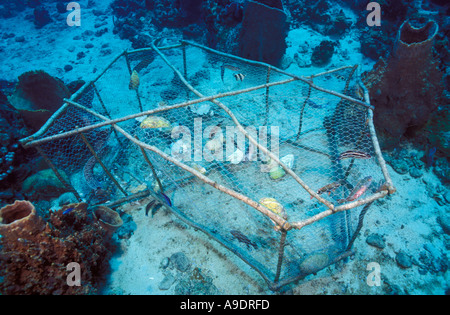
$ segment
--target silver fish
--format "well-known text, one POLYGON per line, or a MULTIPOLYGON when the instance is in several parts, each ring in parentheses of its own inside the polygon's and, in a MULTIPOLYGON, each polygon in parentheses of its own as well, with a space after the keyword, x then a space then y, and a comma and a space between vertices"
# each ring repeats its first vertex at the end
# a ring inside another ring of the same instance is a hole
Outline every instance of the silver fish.
POLYGON ((234 75, 234 76, 237 82, 238 81, 243 81, 245 77, 245 75, 241 73, 237 73, 235 74, 234 75))
POLYGON ((339 157, 340 160, 348 158, 366 159, 370 159, 371 157, 371 155, 365 152, 356 150, 349 150, 340 154, 339 157))

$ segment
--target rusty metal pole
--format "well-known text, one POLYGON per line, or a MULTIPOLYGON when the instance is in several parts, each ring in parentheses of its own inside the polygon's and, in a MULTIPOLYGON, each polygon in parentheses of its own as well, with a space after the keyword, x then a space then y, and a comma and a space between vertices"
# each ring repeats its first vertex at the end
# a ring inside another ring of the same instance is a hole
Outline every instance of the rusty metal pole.
POLYGON ((277 283, 279 280, 281 272, 281 267, 283 262, 285 243, 287 235, 287 231, 285 229, 281 229, 281 233, 280 244, 279 248, 278 259, 276 275, 274 281, 274 283, 277 283))

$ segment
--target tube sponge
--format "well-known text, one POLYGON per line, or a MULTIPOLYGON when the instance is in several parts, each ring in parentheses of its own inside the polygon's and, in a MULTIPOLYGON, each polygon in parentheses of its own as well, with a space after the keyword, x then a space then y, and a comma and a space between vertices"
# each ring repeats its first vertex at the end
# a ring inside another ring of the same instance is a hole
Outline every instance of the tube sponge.
POLYGON ((46 227, 43 221, 37 214, 35 208, 29 201, 15 201, 14 204, 5 206, 4 208, 0 209, 0 234, 7 241, 13 240, 14 241, 20 238, 28 238, 42 231, 46 227))
POLYGON ((239 55, 244 58, 263 62, 271 64, 275 66, 279 66, 286 49, 286 44, 285 40, 287 33, 287 17, 283 10, 277 8, 282 6, 280 1, 269 1, 274 6, 270 6, 253 1, 247 1, 244 11, 244 18, 242 24, 239 45, 239 55))
POLYGON ((411 135, 424 126, 430 117, 431 113, 437 109, 443 89, 442 73, 437 67, 437 62, 434 58, 432 52, 433 43, 439 27, 434 21, 430 21, 417 28, 411 25, 409 21, 405 21, 400 28, 393 53, 387 60, 381 58, 374 67, 372 71, 365 75, 363 80, 369 90, 372 105, 375 105, 374 121, 380 140, 380 144, 385 148, 391 148, 397 145, 401 137, 411 135))

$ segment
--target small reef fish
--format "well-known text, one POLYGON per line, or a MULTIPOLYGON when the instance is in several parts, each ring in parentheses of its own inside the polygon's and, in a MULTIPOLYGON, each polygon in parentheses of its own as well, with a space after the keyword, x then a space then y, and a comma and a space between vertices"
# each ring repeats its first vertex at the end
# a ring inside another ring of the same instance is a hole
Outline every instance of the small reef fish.
POLYGON ((235 74, 234 75, 234 76, 237 82, 238 81, 243 81, 245 77, 245 75, 241 73, 237 73, 235 74))
POLYGON ((306 102, 308 105, 314 108, 319 109, 323 108, 323 106, 318 104, 310 99, 309 98, 306 102))
POLYGON ((145 209, 145 215, 148 216, 148 214, 150 211, 151 209, 152 218, 154 215, 163 205, 155 200, 151 200, 147 205, 145 209))
POLYGON ((161 192, 158 193, 163 197, 163 198, 166 202, 168 206, 172 206, 172 203, 169 197, 165 194, 161 192))
MULTIPOLYGON (((342 186, 342 182, 341 181, 337 181, 320 188, 317 192, 317 194, 322 195, 320 194, 327 193, 330 195, 332 191, 333 193, 338 187, 342 186)), ((313 199, 313 196, 311 196, 311 199, 313 199)))
POLYGON ((137 71, 135 70, 133 70, 133 71, 130 78, 129 87, 130 90, 137 90, 139 86, 140 82, 140 79, 137 71))
POLYGON ((366 177, 358 183, 351 193, 349 197, 342 199, 338 200, 338 203, 342 203, 356 200, 360 197, 367 191, 370 186, 372 182, 372 178, 373 177, 370 176, 366 177))
POLYGON ((250 251, 251 249, 250 245, 251 246, 255 249, 259 249, 258 248, 257 244, 251 241, 243 233, 238 230, 231 230, 230 232, 238 241, 243 243, 246 244, 247 247, 250 251))
POLYGON ((62 214, 64 215, 69 213, 76 208, 72 207, 70 208, 69 208, 64 211, 63 212, 62 214))
POLYGON ((341 160, 349 158, 366 159, 370 159, 371 157, 371 155, 367 153, 362 151, 353 150, 349 150, 344 152, 339 155, 339 160, 341 160))
MULTIPOLYGON (((153 199, 147 205, 145 209, 145 215, 148 216, 148 214, 151 210, 152 218, 160 208, 164 206, 162 203, 157 200, 153 199)), ((158 196, 159 194, 168 206, 172 206, 172 203, 169 197, 165 194, 159 191, 158 196)))
POLYGON ((347 81, 347 78, 342 75, 341 75, 337 73, 333 73, 334 76, 339 79, 345 81, 347 81))
POLYGON ((221 67, 221 77, 222 81, 224 81, 224 77, 225 69, 227 69, 231 70, 235 72, 239 71, 241 70, 237 67, 227 64, 223 64, 221 67))

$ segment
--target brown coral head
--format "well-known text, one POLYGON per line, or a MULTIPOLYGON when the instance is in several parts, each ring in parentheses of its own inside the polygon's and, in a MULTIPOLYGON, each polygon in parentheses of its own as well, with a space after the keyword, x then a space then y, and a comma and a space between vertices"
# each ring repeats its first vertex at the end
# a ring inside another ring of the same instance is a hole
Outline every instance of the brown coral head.
POLYGON ((103 206, 98 206, 94 213, 95 216, 98 221, 103 228, 108 231, 109 235, 115 232, 119 227, 123 225, 123 221, 120 216, 117 212, 107 207, 103 206))
POLYGON ((1 209, 0 210, 0 234, 6 238, 4 239, 16 239, 20 237, 24 238, 34 234, 34 233, 42 231, 45 226, 44 222, 37 214, 34 205, 27 201, 20 201, 16 200, 13 205, 8 205, 1 209))
POLYGON ((421 27, 417 28, 411 25, 409 19, 401 25, 399 33, 399 40, 405 44, 409 45, 421 43, 428 40, 432 40, 438 32, 438 26, 436 22, 430 20, 426 24, 421 27))

